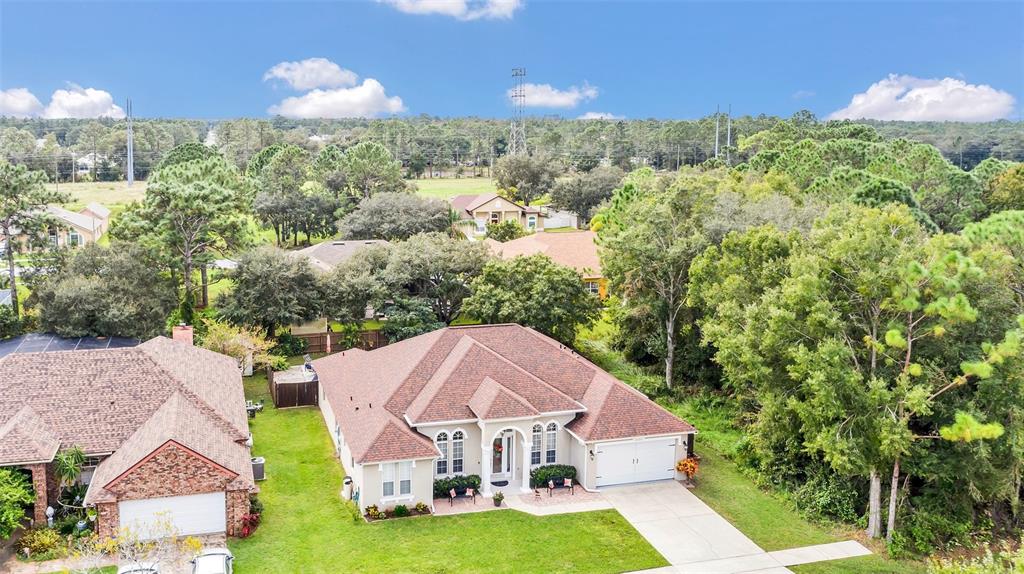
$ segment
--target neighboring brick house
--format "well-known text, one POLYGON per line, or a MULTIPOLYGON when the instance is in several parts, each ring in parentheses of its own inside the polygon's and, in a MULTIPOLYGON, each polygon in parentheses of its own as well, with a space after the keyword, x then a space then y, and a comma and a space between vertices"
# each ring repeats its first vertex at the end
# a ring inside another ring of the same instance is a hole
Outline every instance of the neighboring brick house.
POLYGON ((503 243, 497 242, 487 242, 493 252, 504 259, 510 259, 522 255, 545 254, 557 263, 573 268, 580 273, 588 290, 603 299, 607 297, 607 282, 602 273, 595 232, 590 231, 536 233, 503 243))
POLYGON ((533 231, 544 230, 545 213, 542 209, 531 206, 523 206, 502 197, 496 193, 491 192, 477 195, 460 195, 449 198, 452 209, 464 220, 471 220, 476 223, 475 234, 482 235, 486 233, 486 225, 498 223, 505 221, 515 221, 528 230, 533 231))
POLYGON ((482 477, 482 495, 491 496, 496 490, 529 492, 530 470, 545 464, 570 464, 576 467, 580 484, 589 490, 617 484, 681 478, 675 470, 676 462, 692 453, 694 428, 559 342, 518 324, 445 328, 368 352, 354 349, 312 361, 320 382, 320 406, 340 460, 353 482, 360 508, 432 503, 435 478, 476 473, 482 477))
POLYGON ((249 454, 249 434, 241 376, 236 359, 159 336, 132 348, 25 353, 13 353, 0 358, 0 466, 19 467, 31 473, 36 494, 33 512, 34 523, 46 522, 46 506, 57 506, 58 487, 52 468, 55 455, 61 450, 78 445, 88 458, 79 481, 88 485, 84 504, 98 509, 97 532, 104 537, 114 535, 122 527, 129 527, 145 538, 158 521, 171 520, 179 534, 240 533, 242 515, 248 512, 249 494, 256 491, 249 454))

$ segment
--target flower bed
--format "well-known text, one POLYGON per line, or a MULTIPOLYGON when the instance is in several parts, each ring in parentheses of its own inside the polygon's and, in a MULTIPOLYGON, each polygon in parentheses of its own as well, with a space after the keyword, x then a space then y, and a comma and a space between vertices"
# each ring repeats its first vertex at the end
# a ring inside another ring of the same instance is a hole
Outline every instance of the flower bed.
POLYGON ((387 509, 380 509, 375 505, 368 506, 364 515, 368 522, 372 522, 396 518, 401 518, 415 516, 430 515, 431 513, 429 506, 421 502, 412 507, 405 505, 396 505, 395 507, 387 509))

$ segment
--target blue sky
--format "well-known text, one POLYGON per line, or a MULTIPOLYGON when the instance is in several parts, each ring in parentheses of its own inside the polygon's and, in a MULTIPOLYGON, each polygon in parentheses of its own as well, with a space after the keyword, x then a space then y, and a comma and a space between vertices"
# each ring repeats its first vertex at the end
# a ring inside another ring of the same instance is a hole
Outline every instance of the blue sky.
POLYGON ((215 4, 150 2, 15 3, 4 0, 0 6, 0 113, 51 117, 116 115, 126 96, 132 98, 137 116, 216 118, 271 115, 269 109, 292 116, 417 115, 505 117, 511 112, 507 94, 512 66, 527 67, 529 113, 578 117, 588 113, 633 118, 695 118, 731 103, 734 114, 789 114, 806 107, 818 114, 911 119, 1019 119, 1024 95, 1024 3, 886 3, 668 2, 501 0, 407 0, 328 2, 224 2, 215 4), (310 66, 293 66, 266 80, 266 72, 282 62, 299 62, 321 57, 310 66), (850 107, 854 94, 863 94, 860 104, 850 107))

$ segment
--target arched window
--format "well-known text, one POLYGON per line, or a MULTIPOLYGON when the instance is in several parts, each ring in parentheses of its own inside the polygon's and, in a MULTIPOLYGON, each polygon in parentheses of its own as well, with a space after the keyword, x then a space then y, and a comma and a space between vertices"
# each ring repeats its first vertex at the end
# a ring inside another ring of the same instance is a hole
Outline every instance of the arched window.
POLYGON ((435 443, 440 452, 440 456, 437 461, 436 468, 436 475, 448 475, 449 462, 448 459, 448 434, 445 432, 439 432, 435 438, 435 443))
POLYGON ((452 446, 451 450, 452 456, 452 474, 463 473, 464 432, 460 431, 455 431, 452 436, 452 446))
POLYGON ((541 424, 535 424, 532 428, 532 439, 530 459, 532 465, 538 465, 541 463, 541 459, 543 432, 543 428, 541 424))
POLYGON ((557 425, 554 421, 547 425, 546 434, 546 463, 550 464, 556 462, 556 441, 557 425))

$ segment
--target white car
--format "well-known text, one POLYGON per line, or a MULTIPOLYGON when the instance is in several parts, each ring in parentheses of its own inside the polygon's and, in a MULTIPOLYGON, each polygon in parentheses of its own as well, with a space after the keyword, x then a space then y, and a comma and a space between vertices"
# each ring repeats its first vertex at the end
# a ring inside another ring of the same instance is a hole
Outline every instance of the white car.
POLYGON ((231 574, 233 557, 232 553, 226 548, 210 548, 203 551, 191 561, 193 566, 192 570, 192 574, 231 574))
POLYGON ((160 574, 160 568, 158 563, 154 562, 140 562, 127 565, 118 566, 117 574, 160 574))

